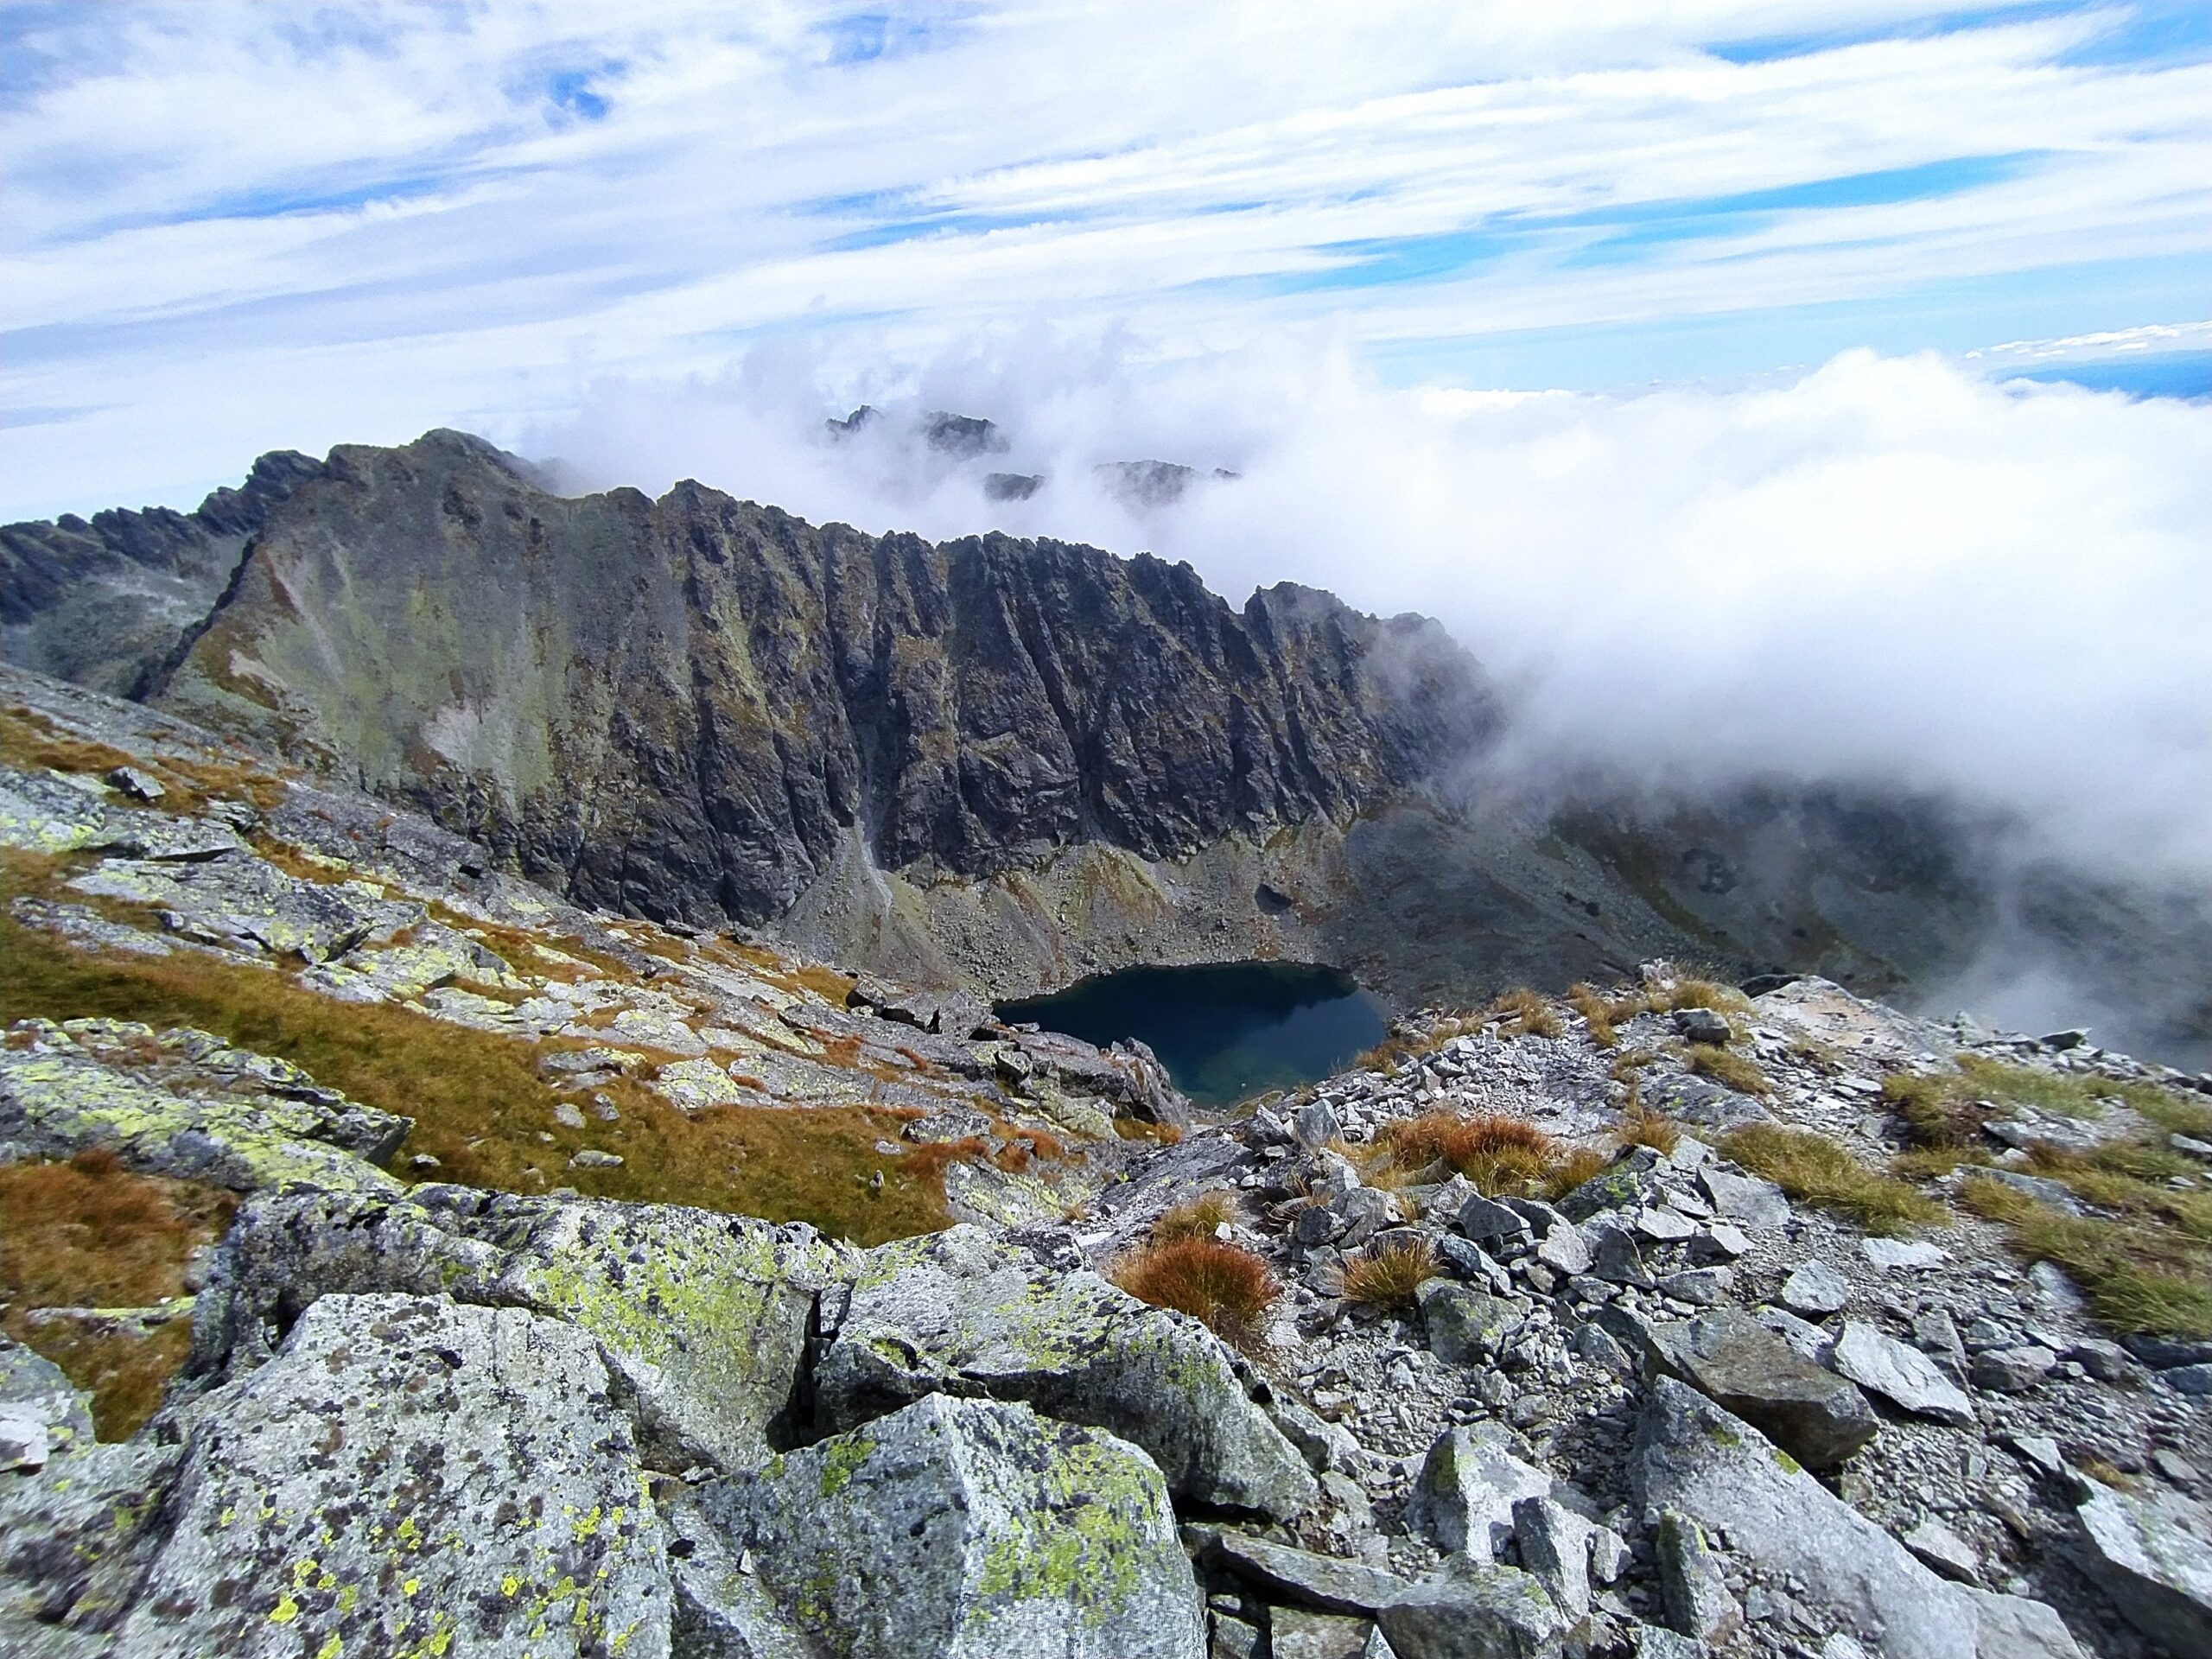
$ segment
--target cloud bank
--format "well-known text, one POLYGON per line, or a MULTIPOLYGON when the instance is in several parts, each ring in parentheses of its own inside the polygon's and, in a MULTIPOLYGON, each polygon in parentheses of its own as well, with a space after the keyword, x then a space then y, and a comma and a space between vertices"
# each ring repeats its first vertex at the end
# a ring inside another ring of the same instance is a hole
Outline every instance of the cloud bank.
POLYGON ((830 442, 820 423, 855 394, 790 357, 755 357, 716 380, 602 385, 580 421, 537 433, 534 450, 561 454, 582 480, 662 487, 683 474, 813 518, 948 537, 994 528, 1187 560, 1231 600, 1283 578, 1328 588, 1364 609, 1434 614, 1498 677, 1516 710, 1502 764, 1556 779, 1589 771, 1635 786, 1691 792, 1764 775, 1927 790, 2018 820, 2023 851, 2052 853, 2099 874, 2212 885, 2212 407, 2023 382, 1993 384, 1937 357, 1847 353, 1803 377, 1732 392, 1675 389, 1629 397, 1386 388, 1324 341, 1191 364, 1150 362, 1126 339, 1058 340, 1034 330, 947 352, 899 383, 867 388, 888 416, 853 440, 830 442), (961 461, 931 449, 913 429, 926 410, 992 416, 1005 430, 1005 451, 961 461), (1202 475, 1171 505, 1125 499, 1099 463, 1152 458, 1192 464, 1202 475), (988 499, 991 471, 1046 476, 1027 500, 988 499))

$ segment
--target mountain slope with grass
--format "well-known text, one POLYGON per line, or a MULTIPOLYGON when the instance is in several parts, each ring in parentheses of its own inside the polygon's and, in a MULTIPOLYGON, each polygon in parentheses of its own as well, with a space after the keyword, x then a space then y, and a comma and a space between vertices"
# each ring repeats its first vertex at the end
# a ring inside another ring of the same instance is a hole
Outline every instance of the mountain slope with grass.
POLYGON ((162 1654, 920 1654, 1516 1656, 2187 1659, 2211 1628, 2212 1082, 2088 1044, 1915 1019, 1809 976, 1745 991, 1656 960, 1629 977, 1413 1014, 1344 1074, 1202 1122, 1146 1054, 1001 1025, 973 1000, 853 974, 743 935, 590 912, 496 869, 485 847, 141 706, 0 669, 0 1649, 87 1659, 162 1654))

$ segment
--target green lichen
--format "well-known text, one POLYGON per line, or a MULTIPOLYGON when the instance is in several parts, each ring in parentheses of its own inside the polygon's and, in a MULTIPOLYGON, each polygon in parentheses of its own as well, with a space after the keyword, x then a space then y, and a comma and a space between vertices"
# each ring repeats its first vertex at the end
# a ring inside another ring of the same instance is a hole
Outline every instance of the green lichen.
POLYGON ((856 1431, 824 1443, 821 1455, 820 1494, 824 1499, 836 1496, 865 1465, 874 1449, 863 1432, 856 1431))

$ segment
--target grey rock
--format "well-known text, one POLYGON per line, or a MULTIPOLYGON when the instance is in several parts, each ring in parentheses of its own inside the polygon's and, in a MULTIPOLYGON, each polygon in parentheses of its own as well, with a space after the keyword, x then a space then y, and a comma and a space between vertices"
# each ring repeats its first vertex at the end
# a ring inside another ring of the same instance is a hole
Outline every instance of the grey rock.
POLYGON ((1438 1357, 1452 1364, 1474 1364, 1495 1358, 1519 1332, 1527 1319, 1525 1307, 1465 1284, 1439 1277, 1424 1282, 1416 1293, 1429 1347, 1438 1357))
POLYGON ((1538 1243, 1535 1253, 1537 1259, 1562 1274, 1572 1276, 1588 1271, 1596 1259, 1593 1250, 1580 1229, 1571 1224, 1554 1227, 1538 1243))
POLYGON ((1257 1626, 1216 1609, 1209 1613, 1210 1643, 1208 1650, 1209 1659, 1267 1659, 1264 1634, 1257 1626))
POLYGON ((676 1586, 690 1651, 728 1651, 696 1639, 758 1624, 758 1603, 742 1580, 747 1554, 767 1598, 785 1623, 849 1659, 984 1659, 1034 1651, 1078 1659, 1202 1659, 1205 1647, 1202 1605, 1158 1470, 1139 1449, 1107 1433, 1042 1418, 1024 1405, 931 1395, 872 1423, 778 1457, 759 1471, 708 1483, 677 1507, 670 1520, 683 1536, 711 1545, 678 1561, 676 1586))
POLYGON ((583 1148, 574 1154, 569 1160, 572 1167, 604 1169, 621 1166, 625 1161, 623 1156, 596 1148, 583 1148))
POLYGON ((0 1334, 0 1477, 13 1471, 36 1471, 55 1459, 93 1442, 93 1427, 86 1397, 51 1361, 0 1334))
POLYGON ((1970 1544, 1941 1519, 1929 1516, 1902 1536, 1903 1543, 1917 1559, 1948 1579, 1968 1584, 1978 1583, 1980 1574, 1980 1557, 1970 1544))
POLYGON ((1454 1224, 1465 1237, 1478 1243, 1521 1236, 1531 1231, 1530 1224, 1523 1216, 1503 1204, 1478 1193, 1467 1198, 1457 1212, 1454 1224))
POLYGON ((2212 1516, 2201 1503, 2163 1488, 2134 1493, 2094 1484, 2076 1511, 2091 1557, 2093 1578, 2131 1624, 2178 1655, 2202 1653, 2212 1647, 2212 1516))
POLYGON ((1314 1101, 1300 1109, 1294 1116, 1290 1123, 1291 1132, 1298 1142, 1310 1150, 1318 1150, 1340 1137, 1343 1132, 1341 1121, 1326 1102, 1314 1101))
POLYGON ((1648 1395, 1629 1470, 1631 1490, 1643 1504, 1678 1510, 1708 1533, 1726 1532, 1732 1552, 1770 1581, 1786 1577, 1820 1627, 1847 1633, 1886 1659, 1999 1659, 2003 1649, 1981 1648, 1980 1611, 1967 1592, 1943 1581, 1919 1563, 1889 1534, 1824 1489, 1811 1475, 1787 1465, 1757 1430, 1671 1378, 1660 1378, 1648 1395))
POLYGON ((1697 1522, 1677 1510, 1667 1507, 1662 1510, 1654 1541, 1662 1593, 1669 1624, 1679 1633, 1705 1643, 1726 1641, 1744 1630, 1744 1611, 1728 1587, 1718 1560, 1697 1522))
POLYGON ((1978 1176, 1995 1182, 2065 1214, 2078 1217, 2087 1212, 2070 1188, 2058 1181, 1993 1166, 1976 1172, 1978 1176))
POLYGON ((374 936, 384 936, 423 919, 421 906, 386 899, 370 889, 336 886, 291 876, 254 854, 240 852, 194 861, 110 859, 67 885, 90 896, 114 898, 157 907, 174 932, 230 950, 326 963, 374 936))
POLYGON ((1637 1627, 1633 1659, 1704 1659, 1708 1650, 1702 1643, 1658 1625, 1641 1624, 1637 1627))
POLYGON ((1781 1308, 1768 1306, 1758 1308, 1753 1317, 1758 1325, 1779 1337, 1801 1356, 1816 1364, 1826 1365, 1833 1352, 1835 1338, 1831 1332, 1781 1308))
POLYGON ((1696 1236, 1699 1230, 1696 1222, 1681 1211, 1669 1207, 1647 1207, 1637 1211, 1633 1225, 1639 1235, 1657 1243, 1682 1243, 1696 1236))
POLYGON ((1884 1269, 1926 1269, 1939 1266, 1948 1259, 1948 1253, 1940 1247, 1926 1242, 1874 1236, 1862 1239, 1860 1248, 1863 1255, 1872 1265, 1884 1269))
POLYGON ((1372 1620, 1306 1611, 1297 1608, 1278 1607, 1270 1613, 1268 1659, 1364 1659, 1376 1632, 1372 1620))
POLYGON ((1522 1459, 1521 1446, 1510 1432, 1490 1424, 1447 1429, 1428 1451, 1407 1503, 1407 1523, 1447 1552, 1464 1552, 1481 1560, 1493 1560, 1514 1531, 1514 1505, 1525 1497, 1550 1496, 1552 1484, 1548 1475, 1522 1459))
POLYGON ((1909 1412, 1958 1427, 1968 1427, 1976 1420, 1972 1402, 1925 1355, 1860 1321, 1848 1322, 1834 1351, 1834 1363, 1840 1373, 1909 1412))
POLYGON ((2120 1344, 2103 1338, 2089 1338, 2078 1340, 2069 1347, 2064 1357, 2080 1364, 2091 1376, 2107 1383, 2125 1384, 2139 1381, 2143 1370, 2120 1344))
POLYGON ((1962 1338, 1950 1313, 1940 1308, 1923 1309, 1915 1314, 1912 1322, 1915 1344, 1931 1357, 1954 1377, 1962 1379, 1966 1374, 1967 1352, 1962 1338))
POLYGON ((51 1630, 54 1620, 108 1630, 129 1604, 168 1529, 161 1508, 182 1455, 181 1448, 143 1435, 121 1445, 94 1443, 88 1429, 67 1456, 55 1456, 38 1472, 0 1472, 0 1652, 15 1653, 10 1618, 32 1623, 35 1630, 51 1630))
POLYGON ((1655 1370, 1689 1383, 1727 1410, 1753 1424, 1797 1460, 1815 1470, 1834 1467, 1870 1442, 1879 1430, 1878 1418, 1857 1388, 1800 1354, 1780 1338, 1735 1309, 1722 1309, 1686 1323, 1656 1326, 1649 1335, 1649 1354, 1655 1370))
POLYGON ((1363 1562, 1324 1555, 1224 1529, 1211 1535, 1205 1556, 1207 1561, 1262 1589, 1270 1600, 1288 1600, 1321 1611, 1344 1614, 1370 1614, 1394 1599, 1408 1587, 1405 1579, 1363 1562))
POLYGON ((1445 1270, 1460 1280, 1487 1287, 1501 1295, 1509 1288, 1510 1282, 1502 1265, 1491 1258, 1478 1245, 1448 1232, 1435 1239, 1434 1247, 1440 1263, 1445 1270))
POLYGON ((2024 1392, 2039 1383, 2058 1362, 2058 1355, 2049 1348, 2032 1344, 1986 1351, 1974 1357, 1970 1369, 1970 1378, 1975 1387, 2003 1393, 2024 1392))
POLYGON ((136 766, 124 765, 114 767, 105 774, 105 781, 132 799, 145 803, 159 802, 168 791, 152 774, 136 766))
POLYGON ((1834 1268, 1816 1257, 1797 1267, 1783 1283, 1779 1297, 1784 1306, 1799 1314, 1817 1317, 1838 1312, 1847 1305, 1851 1294, 1849 1283, 1834 1268))
POLYGON ((799 1382, 818 1296, 859 1269, 860 1255, 805 1229, 672 1206, 504 1194, 427 1185, 388 1199, 328 1193, 260 1194, 241 1208, 195 1313, 191 1372, 203 1381, 236 1376, 262 1361, 284 1313, 326 1294, 388 1292, 444 1294, 473 1304, 526 1308, 573 1324, 596 1339, 631 1396, 649 1448, 669 1466, 749 1467, 768 1453, 769 1443, 806 1428, 799 1382))
POLYGON ((1379 1626, 1399 1659, 1557 1659, 1563 1648, 1564 1626, 1560 1614, 1540 1584, 1525 1572, 1455 1554, 1380 1612, 1379 1626))
POLYGON ((1699 1171, 1699 1179, 1719 1215, 1754 1229, 1778 1228, 1790 1219, 1790 1204, 1779 1187, 1764 1179, 1724 1171, 1708 1165, 1699 1171))
POLYGON ((1686 1270, 1663 1275, 1656 1280, 1655 1287, 1662 1296, 1696 1306, 1712 1306, 1722 1301, 1733 1284, 1733 1270, 1724 1267, 1709 1267, 1686 1270))
POLYGON ((594 1341, 572 1326, 518 1309, 470 1307, 433 1298, 328 1296, 308 1307, 276 1357, 252 1374, 198 1402, 186 1417, 186 1450, 162 1546, 118 1636, 122 1651, 154 1659, 218 1652, 243 1656, 394 1652, 443 1637, 459 1651, 501 1656, 669 1653, 671 1597, 662 1519, 643 1487, 637 1456, 594 1341))
POLYGON ((1675 1010, 1672 1018, 1676 1032, 1688 1042, 1723 1046, 1732 1039, 1732 1032, 1726 1017, 1711 1009, 1692 1007, 1675 1010))
POLYGON ((1980 1642, 1976 1659, 2083 1659, 2082 1652, 2058 1613, 2046 1604, 2023 1597, 1968 1588, 1967 1592, 1980 1613, 1980 1642))
POLYGON ((1055 1417, 1108 1430, 1135 1442, 1154 1458, 1180 1498, 1287 1519, 1313 1501, 1318 1487, 1303 1459, 1251 1396, 1257 1384, 1211 1332, 1186 1316, 1147 1306, 1088 1270, 1071 1272, 965 1224, 937 1235, 887 1244, 872 1252, 836 1333, 815 1369, 816 1415, 823 1429, 842 1432, 931 1393, 1023 1401, 1055 1417))
POLYGON ((1521 1498, 1513 1508, 1513 1522, 1522 1567, 1537 1579, 1570 1624, 1580 1621, 1589 1611, 1592 1593, 1591 1556, 1595 1524, 1546 1496, 1521 1498))
POLYGON ((1618 1286, 1649 1288, 1654 1281, 1646 1267, 1633 1233, 1625 1227, 1593 1224, 1585 1230, 1592 1248, 1592 1274, 1604 1281, 1618 1286))
POLYGON ((2212 1363, 2201 1363, 2172 1368, 2159 1373, 2160 1380, 2177 1392, 2196 1398, 2212 1396, 2212 1363))

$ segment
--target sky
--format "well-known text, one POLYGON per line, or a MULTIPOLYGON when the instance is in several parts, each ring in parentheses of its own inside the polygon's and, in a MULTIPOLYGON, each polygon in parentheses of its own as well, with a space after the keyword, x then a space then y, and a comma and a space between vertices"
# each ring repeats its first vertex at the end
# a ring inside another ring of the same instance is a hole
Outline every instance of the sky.
POLYGON ((2127 387, 2212 391, 2212 10, 2196 0, 1949 7, 1918 0, 1608 0, 1553 8, 1510 0, 1353 5, 953 3, 874 10, 800 3, 163 3, 0 4, 0 518, 153 501, 188 505, 265 448, 400 440, 441 423, 521 442, 618 384, 711 378, 751 359, 800 360, 824 400, 895 395, 931 365, 1051 332, 1145 362, 1199 363, 1262 343, 1346 354, 1379 385, 1617 391, 1808 373, 1843 350, 1939 351, 1972 372, 2119 377, 2127 387))
POLYGON ((188 508, 266 449, 397 442, 453 425, 560 467, 574 488, 702 481, 817 519, 949 537, 997 528, 1185 559, 1231 601, 1283 578, 1331 588, 1363 609, 1437 615, 1508 690, 1523 773, 1689 791, 1761 776, 1926 789, 2014 825, 2014 855, 2212 893, 2212 14, 2202 0, 1945 6, 1922 0, 1367 0, 1357 5, 965 3, 872 11, 799 3, 0 4, 0 520, 157 502, 188 508), (1132 501, 1100 464, 1152 458, 1198 469, 1178 501, 1132 501), (993 418, 1000 448, 957 458, 920 439, 932 410, 993 418), (834 442, 823 423, 867 401, 886 418, 834 442), (1021 500, 986 486, 994 470, 1047 480, 1021 500))

